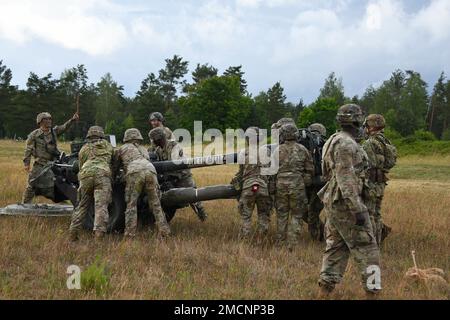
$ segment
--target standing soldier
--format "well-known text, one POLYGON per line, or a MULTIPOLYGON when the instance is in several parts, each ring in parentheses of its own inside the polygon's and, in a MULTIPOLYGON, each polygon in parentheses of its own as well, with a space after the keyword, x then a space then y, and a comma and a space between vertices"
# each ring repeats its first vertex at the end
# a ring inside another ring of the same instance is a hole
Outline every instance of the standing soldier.
POLYGON ((71 126, 73 122, 79 119, 78 113, 75 113, 72 118, 62 125, 58 126, 52 127, 52 118, 49 112, 38 113, 36 121, 39 128, 30 133, 26 142, 26 147, 23 161, 25 171, 29 174, 27 186, 22 198, 22 203, 30 203, 34 197, 37 188, 41 191, 42 195, 52 199, 54 198, 53 173, 49 170, 44 170, 50 163, 58 158, 60 153, 57 147, 57 136, 61 135, 71 126), (30 173, 31 157, 35 158, 31 172, 30 173))
POLYGON ((279 158, 279 167, 276 179, 276 194, 277 224, 277 241, 279 245, 287 239, 290 250, 297 244, 298 238, 298 231, 301 225, 302 219, 307 209, 308 202, 305 191, 306 187, 311 185, 314 172, 313 162, 311 156, 308 151, 304 146, 297 143, 298 133, 297 127, 293 124, 284 124, 280 130, 280 138, 283 142, 277 148, 274 152, 279 158))
POLYGON ((88 212, 89 206, 94 200, 95 206, 94 230, 96 238, 102 238, 107 230, 107 225, 109 217, 108 210, 108 206, 111 201, 112 195, 111 170, 111 165, 113 154, 113 148, 109 142, 104 139, 105 135, 102 127, 97 126, 93 126, 89 128, 86 138, 87 142, 81 149, 79 153, 79 166, 80 170, 78 174, 80 185, 78 191, 78 205, 72 216, 70 228, 70 240, 76 241, 86 215, 88 212))
POLYGON ((323 208, 323 204, 316 194, 323 187, 321 161, 322 163, 322 152, 326 139, 326 130, 325 126, 319 123, 313 123, 308 128, 312 135, 313 143, 312 155, 314 166, 314 175, 313 184, 307 189, 307 193, 309 202, 306 221, 307 221, 309 230, 311 237, 315 240, 324 241, 324 224, 320 219, 320 214, 323 208))
POLYGON ((385 121, 384 116, 377 114, 371 114, 366 118, 364 126, 368 139, 364 142, 363 147, 368 156, 369 162, 369 199, 367 199, 368 209, 371 217, 374 230, 374 234, 377 240, 379 247, 386 236, 392 229, 382 223, 381 208, 385 187, 388 180, 387 175, 389 171, 396 163, 397 153, 396 149, 384 135, 385 121))
MULTIPOLYGON (((152 129, 157 128, 161 128, 163 129, 166 136, 167 140, 175 140, 175 137, 170 129, 163 124, 165 120, 163 115, 159 112, 154 112, 149 115, 149 122, 151 126, 152 129)), ((156 146, 154 142, 151 138, 150 136, 150 132, 149 131, 150 145, 149 151, 153 153, 156 149, 156 146)))
POLYGON ((368 211, 362 199, 363 190, 365 183, 368 163, 366 154, 360 145, 356 141, 361 134, 360 129, 364 119, 360 106, 353 104, 347 104, 339 108, 336 119, 343 130, 332 135, 325 144, 323 151, 323 159, 322 168, 324 180, 328 182, 320 191, 318 195, 323 202, 326 215, 325 235, 326 239, 326 248, 324 253, 319 283, 321 296, 328 296, 334 289, 336 284, 341 281, 347 266, 349 256, 353 255, 362 280, 362 284, 369 297, 381 291, 381 280, 379 262, 380 258, 379 251, 374 235, 368 211))
POLYGON ((124 144, 114 152, 113 171, 116 175, 121 167, 124 171, 126 184, 125 195, 127 206, 125 213, 125 236, 134 237, 137 229, 137 202, 141 193, 145 192, 148 197, 148 204, 155 218, 156 223, 158 227, 158 231, 161 236, 166 236, 170 235, 170 229, 160 203, 160 192, 155 167, 149 162, 149 155, 146 149, 141 145, 143 138, 139 130, 135 128, 126 129, 123 140, 124 144))
MULTIPOLYGON (((176 160, 183 159, 183 150, 177 142, 173 140, 168 140, 164 129, 160 127, 150 130, 149 136, 156 146, 155 153, 158 161, 176 160)), ((190 169, 185 169, 166 173, 166 176, 173 185, 170 187, 179 188, 184 188, 191 187, 196 188, 196 185, 193 179, 192 174, 190 169)), ((191 206, 201 221, 205 221, 207 218, 207 214, 201 202, 197 202, 191 205, 191 206)))
POLYGON ((251 127, 247 129, 247 133, 245 149, 241 151, 239 157, 244 163, 239 165, 239 170, 231 182, 237 190, 241 190, 238 207, 242 219, 242 223, 239 235, 241 239, 247 239, 250 235, 252 227, 252 223, 251 218, 256 204, 257 207, 258 227, 258 240, 267 235, 270 221, 270 216, 271 200, 268 189, 268 176, 260 174, 262 165, 259 157, 258 138, 259 128, 255 127, 251 127), (251 150, 250 141, 252 140, 257 143, 255 148, 251 150), (256 139, 248 139, 253 135, 256 139), (252 152, 258 153, 255 156, 252 152))

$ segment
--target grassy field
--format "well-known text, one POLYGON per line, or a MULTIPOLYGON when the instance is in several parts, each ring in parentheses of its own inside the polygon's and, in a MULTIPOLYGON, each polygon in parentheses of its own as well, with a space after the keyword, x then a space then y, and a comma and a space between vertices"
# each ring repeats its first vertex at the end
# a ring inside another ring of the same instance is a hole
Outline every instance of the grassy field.
MULTIPOLYGON (((152 232, 141 230, 135 241, 123 241, 121 235, 110 235, 102 241, 96 241, 86 232, 77 245, 67 242, 68 217, 43 218, 0 216, 0 299, 117 299, 316 299, 318 277, 324 244, 311 241, 305 227, 298 247, 294 252, 274 247, 272 242, 262 245, 238 242, 239 217, 236 200, 224 200, 204 203, 210 218, 202 224, 190 209, 179 210, 171 225, 175 236, 165 242, 158 241, 152 232), (67 267, 73 264, 80 266, 83 272, 82 290, 67 290, 67 267)), ((382 263, 383 299, 449 299, 448 295, 438 292, 429 292, 419 287, 414 290, 403 288, 403 275, 413 264, 410 252, 415 249, 419 267, 440 267, 448 274, 450 267, 450 157, 409 157, 399 159, 399 164, 392 172, 384 203, 384 221, 393 228, 393 232, 382 249, 382 263)), ((20 201, 26 180, 21 161, 24 143, 0 141, 0 207, 20 201)), ((194 175, 199 186, 228 183, 236 170, 235 166, 219 167, 193 170, 194 175)), ((333 295, 333 299, 365 299, 357 272, 351 263, 344 280, 333 295)), ((271 236, 274 236, 275 218, 272 214, 271 236)), ((61 147, 67 150, 67 144, 61 147)))

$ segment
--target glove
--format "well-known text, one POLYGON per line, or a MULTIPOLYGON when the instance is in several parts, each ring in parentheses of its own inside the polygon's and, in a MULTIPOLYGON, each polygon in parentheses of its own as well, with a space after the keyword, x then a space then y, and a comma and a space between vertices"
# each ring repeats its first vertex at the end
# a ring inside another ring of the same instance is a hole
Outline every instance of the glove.
POLYGON ((355 214, 355 225, 360 226, 364 226, 366 222, 366 220, 367 212, 359 212, 355 214))

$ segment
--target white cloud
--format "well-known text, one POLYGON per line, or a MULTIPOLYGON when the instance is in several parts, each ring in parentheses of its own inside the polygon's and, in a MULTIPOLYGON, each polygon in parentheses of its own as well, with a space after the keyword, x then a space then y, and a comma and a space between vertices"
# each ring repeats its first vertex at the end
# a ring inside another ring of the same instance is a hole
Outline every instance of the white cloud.
POLYGON ((79 1, 73 0, 64 1, 50 0, 33 1, 29 0, 3 0, 2 5, 2 18, 0 22, 0 37, 22 44, 34 38, 40 39, 70 49, 76 49, 92 55, 105 55, 110 54, 122 47, 127 38, 127 32, 125 27, 119 20, 109 16, 118 11, 119 7, 106 0, 83 0, 79 1))
POLYGON ((441 41, 448 40, 450 33, 450 0, 434 0, 429 6, 420 11, 414 19, 412 25, 414 29, 424 31, 428 33, 433 41, 441 41))

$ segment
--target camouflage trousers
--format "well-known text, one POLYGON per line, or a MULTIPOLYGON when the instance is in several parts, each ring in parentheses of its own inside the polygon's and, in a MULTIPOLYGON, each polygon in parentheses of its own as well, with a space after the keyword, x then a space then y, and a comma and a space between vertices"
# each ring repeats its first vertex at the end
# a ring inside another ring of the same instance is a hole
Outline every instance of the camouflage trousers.
POLYGON ((144 192, 147 194, 149 207, 154 216, 158 230, 161 235, 170 235, 170 229, 163 211, 161 207, 159 186, 156 175, 149 170, 145 169, 140 171, 127 174, 126 178, 125 198, 127 205, 125 213, 125 236, 135 236, 137 225, 137 203, 140 195, 144 192))
POLYGON ((324 236, 324 224, 320 218, 320 214, 324 206, 322 202, 317 195, 318 189, 313 187, 307 190, 308 198, 309 202, 307 211, 305 211, 306 214, 303 220, 308 224, 308 229, 312 239, 322 241, 324 236))
POLYGON ((364 290, 370 292, 374 292, 381 289, 381 282, 373 287, 371 275, 375 267, 379 272, 380 260, 379 249, 372 231, 372 226, 368 213, 366 219, 366 223, 363 227, 355 225, 355 219, 353 215, 349 210, 345 203, 337 201, 330 207, 325 206, 325 211, 327 218, 325 226, 326 247, 323 258, 319 284, 333 290, 335 285, 341 281, 346 270, 350 255, 353 256, 357 268, 361 276, 361 280, 364 290))
POLYGON ((375 183, 370 185, 369 191, 369 195, 368 199, 366 199, 365 203, 369 211, 370 217, 372 223, 373 233, 379 246, 381 245, 382 238, 383 222, 381 212, 381 208, 384 194, 385 184, 383 183, 375 183))
POLYGON ((39 189, 39 195, 43 195, 47 198, 52 199, 54 198, 54 191, 53 174, 50 169, 46 173, 42 175, 42 172, 46 169, 46 165, 35 162, 31 171, 28 176, 27 185, 22 197, 22 203, 31 203, 36 194, 36 187, 40 188, 39 189), (39 181, 34 181, 32 180, 41 180, 39 181))
POLYGON ((307 199, 305 190, 294 184, 288 183, 287 184, 277 183, 276 197, 277 225, 277 231, 276 238, 277 242, 281 243, 287 240, 290 245, 294 245, 298 242, 298 238, 300 231, 303 217, 307 214, 307 199))
POLYGON ((256 204, 257 210, 258 225, 257 229, 258 235, 263 236, 267 234, 269 228, 270 220, 270 215, 271 199, 268 193, 267 188, 263 188, 259 187, 257 191, 252 191, 252 188, 245 188, 240 195, 238 208, 240 213, 242 222, 240 232, 240 236, 244 239, 250 235, 252 228, 252 220, 251 220, 254 209, 256 204))
POLYGON ((111 202, 112 196, 112 192, 111 177, 99 174, 97 175, 80 179, 80 185, 78 191, 78 204, 72 216, 70 231, 72 234, 76 234, 82 227, 86 214, 88 214, 89 208, 93 200, 95 205, 94 231, 99 231, 106 232, 109 218, 108 206, 111 202))

